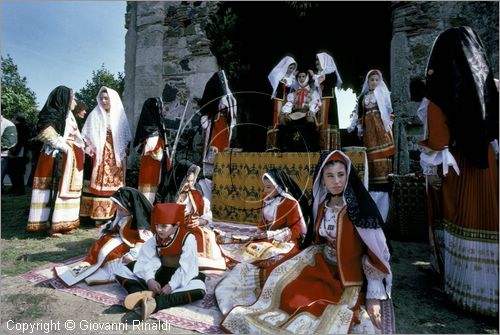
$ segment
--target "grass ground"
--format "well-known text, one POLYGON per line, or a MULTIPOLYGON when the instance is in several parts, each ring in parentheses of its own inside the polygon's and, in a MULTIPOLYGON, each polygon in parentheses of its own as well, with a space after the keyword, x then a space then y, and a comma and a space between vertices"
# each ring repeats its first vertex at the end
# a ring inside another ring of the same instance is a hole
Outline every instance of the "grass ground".
POLYGON ((44 233, 30 233, 26 232, 27 217, 28 217, 31 193, 27 188, 27 194, 23 196, 12 196, 6 195, 1 197, 1 272, 2 276, 15 276, 21 274, 50 262, 59 262, 85 253, 94 240, 96 230, 94 226, 83 226, 76 230, 74 235, 64 235, 60 238, 47 238, 44 233))

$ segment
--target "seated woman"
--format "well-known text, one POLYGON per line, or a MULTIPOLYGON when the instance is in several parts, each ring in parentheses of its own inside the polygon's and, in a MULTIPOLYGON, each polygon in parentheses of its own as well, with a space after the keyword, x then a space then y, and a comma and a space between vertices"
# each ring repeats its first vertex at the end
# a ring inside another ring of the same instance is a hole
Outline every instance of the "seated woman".
POLYGON ((226 270, 226 264, 216 240, 215 234, 209 226, 212 219, 212 213, 209 200, 204 196, 202 192, 195 187, 198 176, 200 172, 200 167, 186 160, 181 160, 175 167, 169 180, 166 181, 166 187, 162 188, 159 198, 165 201, 185 205, 185 213, 187 226, 196 238, 198 249, 200 269, 207 269, 226 270))
POLYGON ((115 271, 122 262, 126 264, 136 259, 142 244, 152 236, 150 229, 150 219, 152 206, 142 193, 132 187, 121 187, 109 198, 118 206, 114 220, 101 226, 98 239, 91 246, 84 260, 74 266, 62 266, 54 268, 55 274, 67 286, 71 286, 84 279, 89 284, 100 284, 114 281, 115 271))
POLYGON ((300 253, 276 266, 266 279, 260 295, 243 294, 237 289, 232 295, 238 305, 229 310, 221 325, 226 332, 241 333, 270 332, 277 329, 294 333, 394 333, 392 305, 389 301, 392 282, 392 277, 389 261, 389 254, 384 235, 380 227, 382 220, 376 206, 358 177, 348 157, 340 151, 335 151, 323 156, 319 163, 313 186, 313 219, 309 225, 305 243, 313 243, 300 253))
POLYGON ((253 240, 242 245, 238 244, 221 245, 222 253, 233 262, 243 262, 252 263, 264 267, 277 260, 282 258, 284 254, 297 253, 306 233, 306 216, 308 212, 308 202, 301 189, 284 170, 276 169, 271 169, 262 176, 265 196, 262 201, 261 220, 257 226, 261 232, 250 238, 253 240))

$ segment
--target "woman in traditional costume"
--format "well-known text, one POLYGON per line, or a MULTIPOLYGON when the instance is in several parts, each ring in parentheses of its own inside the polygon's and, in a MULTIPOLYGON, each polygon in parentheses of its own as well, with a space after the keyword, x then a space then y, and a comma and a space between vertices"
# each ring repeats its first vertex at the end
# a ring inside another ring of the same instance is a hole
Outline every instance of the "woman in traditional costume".
POLYGON ((426 69, 426 97, 417 112, 425 127, 425 140, 420 142, 422 152, 420 162, 429 185, 428 194, 429 223, 432 234, 433 258, 432 263, 436 271, 442 276, 445 294, 456 304, 465 310, 498 317, 498 268, 499 264, 498 247, 499 200, 498 195, 498 167, 494 147, 498 145, 499 96, 482 42, 475 32, 469 27, 450 28, 439 35, 434 43, 426 69))
POLYGON ((319 127, 322 129, 328 128, 330 124, 339 127, 339 119, 335 88, 340 89, 342 85, 341 77, 334 60, 332 56, 324 51, 317 54, 315 63, 317 72, 315 74, 311 69, 309 72, 310 76, 314 83, 314 87, 318 91, 321 98, 321 108, 317 119, 319 127))
POLYGON ((389 206, 389 193, 390 185, 388 176, 392 173, 392 158, 395 153, 395 147, 393 137, 392 128, 394 117, 390 97, 390 93, 384 81, 380 70, 375 69, 369 71, 366 76, 361 93, 358 98, 357 109, 351 124, 350 130, 357 126, 358 136, 362 138, 363 145, 366 149, 368 162, 369 180, 369 187, 370 193, 375 201, 385 222, 387 217, 389 206))
MULTIPOLYGON (((305 243, 313 243, 297 255, 281 263, 268 275, 260 292, 243 291, 247 288, 245 277, 252 277, 253 273, 249 272, 241 278, 241 282, 233 294, 233 298, 237 305, 226 311, 229 304, 222 305, 221 311, 227 314, 221 324, 224 330, 234 333, 270 332, 277 329, 297 333, 390 333, 394 331, 394 322, 390 297, 392 277, 389 261, 389 252, 380 224, 382 220, 376 206, 361 182, 348 157, 339 150, 323 155, 319 163, 313 186, 313 219, 309 225, 305 243)), ((215 293, 220 307, 219 296, 215 293)))
POLYGON ((126 263, 136 260, 141 247, 152 235, 150 227, 150 219, 152 206, 142 193, 132 187, 122 187, 109 198, 118 207, 113 221, 101 226, 98 239, 91 246, 84 260, 73 266, 54 267, 55 275, 60 278, 66 286, 71 286, 84 279, 89 284, 100 284, 114 281, 116 271, 121 267, 121 263, 126 263))
POLYGON ((200 269, 209 269, 226 270, 226 264, 216 240, 215 232, 209 227, 212 220, 212 212, 210 206, 210 202, 203 194, 200 190, 195 187, 201 168, 187 160, 181 160, 177 164, 169 177, 166 181, 166 187, 162 188, 160 198, 164 202, 174 202, 185 206, 186 225, 196 238, 198 249, 200 269))
POLYGON ((262 175, 264 195, 261 206, 261 220, 257 226, 260 231, 242 246, 237 244, 220 245, 224 255, 234 263, 246 262, 255 264, 261 267, 266 267, 282 258, 287 254, 297 253, 305 237, 308 208, 308 203, 305 195, 300 188, 284 170, 278 169, 271 169, 262 175))
POLYGON ((268 78, 273 90, 271 95, 271 99, 274 99, 273 120, 273 128, 277 128, 278 124, 278 116, 285 102, 286 98, 291 91, 297 87, 296 77, 297 63, 293 57, 289 56, 285 56, 272 70, 269 74, 268 78))
POLYGON ((165 171, 170 170, 170 161, 168 155, 168 150, 165 150, 166 142, 166 136, 162 121, 163 102, 160 96, 159 97, 149 98, 144 102, 137 127, 133 146, 141 156, 138 186, 138 190, 144 194, 149 201, 153 204, 162 173, 162 160, 165 159, 165 171), (166 151, 166 157, 163 156, 166 151))
POLYGON ((202 136, 204 139, 203 154, 203 173, 206 178, 212 177, 216 154, 222 152, 227 148, 230 148, 235 140, 233 131, 236 125, 237 117, 237 102, 229 87, 226 75, 224 70, 220 70, 211 77, 206 84, 202 97, 198 102, 200 108, 202 132, 202 136))
POLYGON ((60 237, 62 233, 70 233, 79 226, 80 199, 83 179, 84 143, 72 111, 76 105, 73 92, 70 88, 63 86, 58 86, 50 94, 44 106, 39 114, 38 128, 39 132, 36 138, 43 143, 42 151, 35 170, 32 196, 27 228, 28 232, 48 231, 50 237, 60 237))
POLYGON ((117 92, 110 88, 103 86, 99 91, 97 98, 97 105, 88 117, 82 130, 82 134, 85 142, 85 151, 93 160, 91 177, 82 197, 81 216, 87 216, 99 223, 112 218, 116 208, 109 197, 117 190, 125 185, 126 157, 131 139, 129 124, 120 98, 117 92))

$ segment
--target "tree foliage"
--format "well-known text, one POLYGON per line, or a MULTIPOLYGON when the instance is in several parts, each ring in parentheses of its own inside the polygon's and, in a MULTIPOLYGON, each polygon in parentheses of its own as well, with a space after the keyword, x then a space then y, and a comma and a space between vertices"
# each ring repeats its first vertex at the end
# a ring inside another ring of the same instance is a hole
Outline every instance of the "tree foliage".
POLYGON ((216 58, 221 69, 225 70, 228 81, 237 81, 244 74, 248 72, 250 68, 248 64, 242 64, 237 54, 237 42, 234 37, 235 28, 238 21, 238 17, 230 7, 229 8, 225 8, 211 18, 211 23, 206 27, 207 38, 211 40, 211 45, 210 49, 216 58))
POLYGON ((6 58, 1 57, 1 69, 2 73, 1 78, 1 105, 2 115, 8 119, 12 120, 16 113, 20 113, 24 115, 29 123, 34 124, 36 121, 38 113, 38 109, 35 92, 30 89, 27 84, 27 78, 20 75, 18 68, 13 59, 9 54, 6 58))
POLYGON ((124 89, 124 75, 118 71, 116 78, 110 71, 105 68, 104 64, 102 64, 100 69, 92 71, 92 77, 91 81, 87 80, 85 86, 79 91, 75 94, 76 98, 84 103, 87 107, 89 113, 97 104, 96 97, 101 87, 104 86, 111 88, 117 91, 121 97, 124 89))

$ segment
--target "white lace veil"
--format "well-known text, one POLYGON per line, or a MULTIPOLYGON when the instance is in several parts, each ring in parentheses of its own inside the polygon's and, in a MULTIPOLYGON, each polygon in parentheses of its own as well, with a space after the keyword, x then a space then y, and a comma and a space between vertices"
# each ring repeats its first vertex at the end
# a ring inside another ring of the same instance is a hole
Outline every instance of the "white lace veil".
POLYGON ((272 96, 273 99, 276 95, 276 91, 279 83, 283 78, 286 74, 289 66, 294 63, 297 64, 293 57, 288 56, 285 56, 273 69, 268 76, 268 79, 273 89, 272 96))
MULTIPOLYGON (((390 131, 390 118, 392 111, 392 106, 390 98, 390 92, 387 87, 383 79, 381 71, 377 69, 371 69, 367 74, 360 94, 358 97, 358 99, 366 94, 369 90, 368 83, 369 76, 375 73, 379 75, 380 80, 378 86, 375 88, 374 93, 381 116, 384 125, 385 131, 390 131)), ((354 117, 358 117, 360 107, 358 103, 357 109, 357 113, 354 117)))
POLYGON ((319 62, 322 69, 318 74, 319 75, 323 75, 330 74, 336 72, 337 76, 337 88, 340 89, 342 82, 340 74, 337 68, 333 58, 332 56, 325 52, 323 52, 316 54, 316 58, 317 57, 319 62))
POLYGON ((121 166, 123 160, 126 156, 126 150, 127 146, 132 139, 128 121, 124 109, 122 102, 118 93, 113 89, 103 86, 96 97, 97 105, 89 115, 82 130, 82 135, 86 144, 86 152, 94 150, 95 154, 96 164, 100 164, 102 160, 103 151, 106 139, 106 125, 107 123, 106 112, 99 97, 104 90, 108 93, 110 102, 110 124, 112 135, 115 158, 117 166, 121 166))

